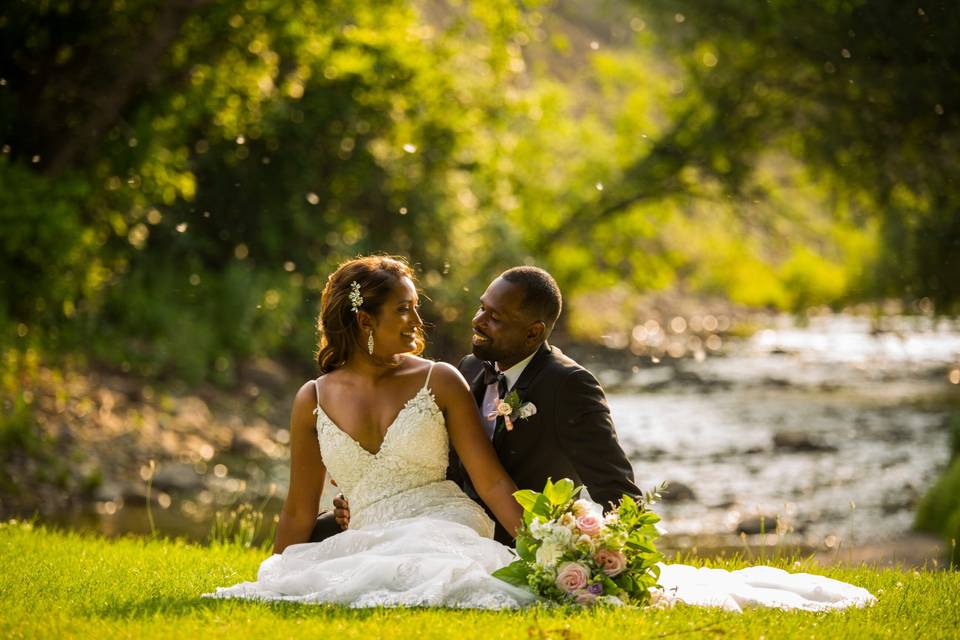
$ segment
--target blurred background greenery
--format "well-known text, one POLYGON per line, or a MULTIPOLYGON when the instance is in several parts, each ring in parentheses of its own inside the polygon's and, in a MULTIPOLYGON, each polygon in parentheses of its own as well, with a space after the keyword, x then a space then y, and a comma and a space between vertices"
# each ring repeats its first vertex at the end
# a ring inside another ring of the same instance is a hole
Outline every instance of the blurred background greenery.
POLYGON ((41 450, 29 430, 31 398, 20 392, 40 369, 95 368, 140 379, 236 386, 243 362, 266 356, 309 373, 319 295, 327 274, 342 260, 370 252, 402 253, 417 266, 425 292, 431 356, 453 359, 463 351, 477 296, 499 270, 518 263, 537 263, 556 275, 569 304, 560 333, 572 342, 599 343, 635 296, 657 292, 801 314, 812 307, 896 304, 906 311, 954 315, 960 305, 960 16, 952 2, 903 3, 897 0, 661 0, 529 1, 11 0, 0 9, 0 349, 3 358, 4 446, 41 450))
POLYGON ((176 0, 52 1, 7 3, 0 17, 0 226, 0 339, 6 348, 77 354, 144 374, 231 381, 238 360, 263 353, 305 361, 314 341, 313 318, 326 274, 342 259, 373 251, 408 255, 422 273, 436 354, 458 353, 477 294, 500 268, 531 261, 552 270, 570 300, 582 291, 679 289, 724 296, 748 305, 794 310, 888 298, 926 300, 941 312, 955 311, 960 289, 960 77, 957 73, 960 16, 944 1, 919 8, 899 2, 774 1, 434 2, 325 2, 176 0))

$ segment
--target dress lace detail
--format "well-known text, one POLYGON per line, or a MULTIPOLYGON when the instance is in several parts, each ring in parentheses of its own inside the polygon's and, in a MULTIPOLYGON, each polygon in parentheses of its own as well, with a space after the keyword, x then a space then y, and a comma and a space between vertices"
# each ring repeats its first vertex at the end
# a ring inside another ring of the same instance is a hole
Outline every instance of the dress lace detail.
MULTIPOLYGON (((317 433, 324 464, 344 494, 349 497, 351 508, 351 527, 361 528, 377 510, 367 514, 370 507, 416 488, 443 481, 445 477, 448 455, 448 438, 443 416, 429 388, 424 386, 401 408, 393 422, 388 428, 379 451, 373 455, 342 430, 320 408, 317 415, 317 433)), ((383 523, 383 519, 374 517, 374 521, 383 523)))
POLYGON ((448 435, 442 413, 429 389, 429 373, 423 387, 402 407, 386 432, 379 452, 371 453, 339 428, 317 404, 317 435, 324 464, 351 503, 351 528, 322 542, 291 545, 281 554, 273 555, 261 564, 256 581, 219 589, 208 597, 343 604, 354 608, 386 606, 430 606, 491 609, 516 608, 536 601, 532 594, 494 578, 489 574, 514 560, 511 550, 493 540, 494 524, 482 508, 445 477, 448 460, 448 435))

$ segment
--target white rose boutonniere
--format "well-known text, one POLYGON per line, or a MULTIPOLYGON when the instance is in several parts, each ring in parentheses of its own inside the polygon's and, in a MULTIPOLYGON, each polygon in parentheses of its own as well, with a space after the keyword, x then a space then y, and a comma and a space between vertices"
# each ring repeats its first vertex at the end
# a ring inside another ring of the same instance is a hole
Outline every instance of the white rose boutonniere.
POLYGON ((537 413, 537 407, 531 402, 522 402, 517 391, 513 390, 508 393, 503 399, 498 399, 496 405, 495 410, 488 415, 488 419, 492 420, 500 418, 503 418, 502 424, 498 419, 497 431, 504 427, 508 432, 513 430, 515 421, 529 418, 537 413))

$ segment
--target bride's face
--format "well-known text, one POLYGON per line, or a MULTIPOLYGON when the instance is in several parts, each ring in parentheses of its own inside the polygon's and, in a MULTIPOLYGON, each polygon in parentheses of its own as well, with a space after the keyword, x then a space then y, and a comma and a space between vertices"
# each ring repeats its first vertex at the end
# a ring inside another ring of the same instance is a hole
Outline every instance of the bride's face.
POLYGON ((404 277, 394 287, 376 317, 374 329, 375 352, 384 356, 410 352, 416 348, 418 336, 422 330, 423 323, 418 312, 419 300, 415 285, 409 278, 404 277))

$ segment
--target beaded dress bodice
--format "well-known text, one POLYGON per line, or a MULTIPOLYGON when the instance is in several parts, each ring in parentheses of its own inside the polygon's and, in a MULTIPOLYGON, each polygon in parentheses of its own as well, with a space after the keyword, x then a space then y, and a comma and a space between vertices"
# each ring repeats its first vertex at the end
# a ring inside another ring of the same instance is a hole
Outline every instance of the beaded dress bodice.
POLYGON ((317 418, 317 433, 324 464, 340 489, 350 500, 352 521, 355 525, 364 520, 364 512, 379 502, 428 484, 444 480, 448 461, 448 438, 442 413, 426 383, 401 409, 387 430, 379 451, 371 453, 335 424, 318 405, 315 411, 317 418))
POLYGON ((452 508, 458 512, 448 514, 486 536, 492 536, 493 523, 480 506, 463 496, 457 487, 445 480, 449 449, 448 438, 444 417, 429 386, 432 364, 423 386, 401 408, 386 432, 379 451, 372 453, 364 448, 330 419, 318 402, 314 412, 317 417, 317 434, 322 458, 327 469, 349 501, 351 513, 350 527, 354 529, 411 517, 428 512, 434 515, 452 508), (451 500, 451 494, 456 494, 457 499, 451 500))

